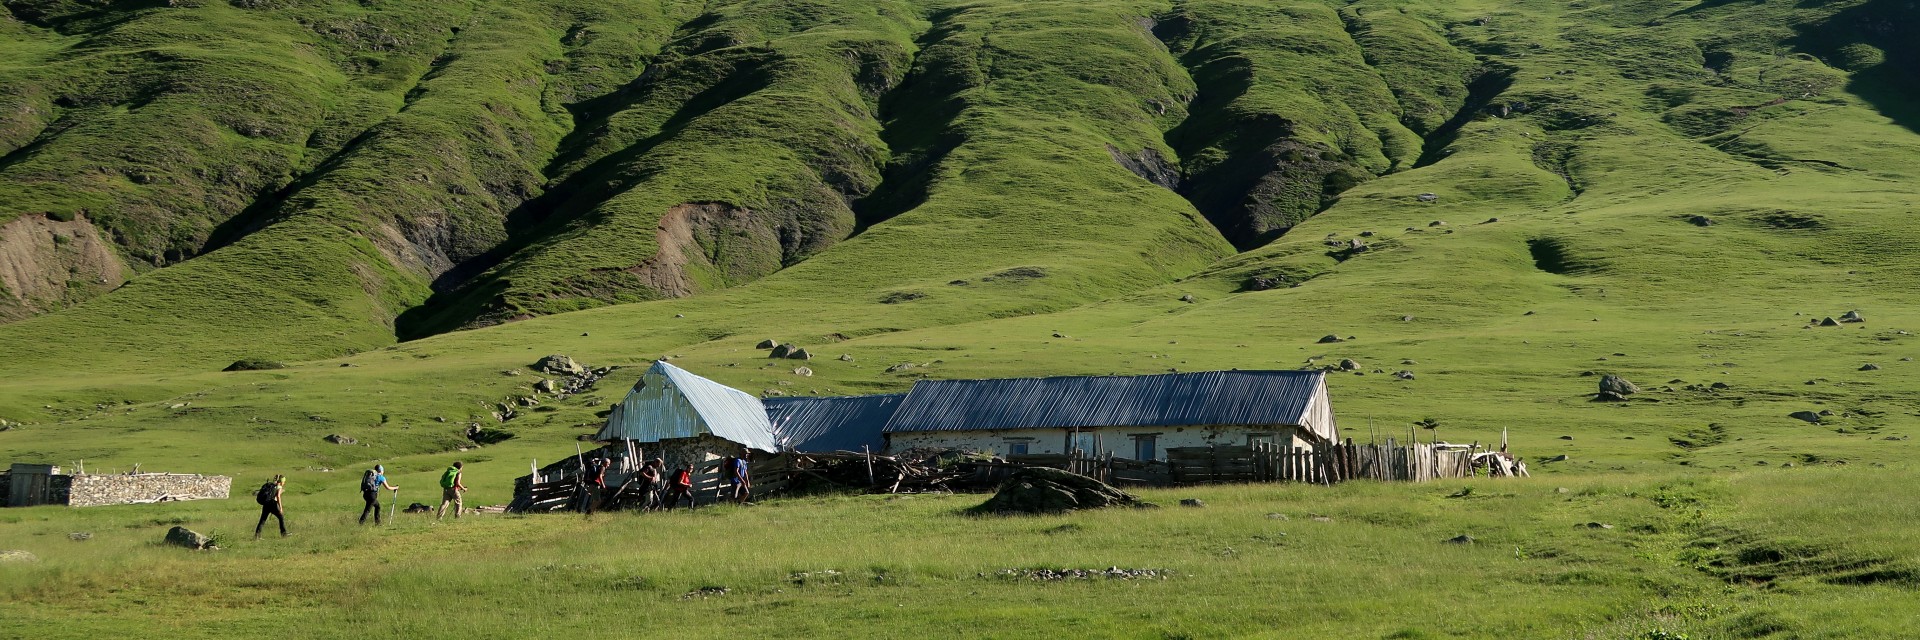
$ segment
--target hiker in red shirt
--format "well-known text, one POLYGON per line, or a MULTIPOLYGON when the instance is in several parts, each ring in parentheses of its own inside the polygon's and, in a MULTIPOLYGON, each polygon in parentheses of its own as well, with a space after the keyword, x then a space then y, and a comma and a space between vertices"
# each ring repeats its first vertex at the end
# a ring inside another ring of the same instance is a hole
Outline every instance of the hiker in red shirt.
POLYGON ((692 490, 691 468, 687 465, 683 464, 674 471, 669 488, 666 507, 669 511, 677 505, 683 495, 690 509, 695 508, 695 500, 692 490))

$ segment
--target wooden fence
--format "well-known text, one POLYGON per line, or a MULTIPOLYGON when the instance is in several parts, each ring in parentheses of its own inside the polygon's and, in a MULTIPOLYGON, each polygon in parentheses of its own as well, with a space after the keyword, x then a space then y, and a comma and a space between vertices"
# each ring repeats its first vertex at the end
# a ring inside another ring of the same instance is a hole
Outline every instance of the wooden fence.
MULTIPOLYGON (((1060 454, 1009 455, 1002 461, 961 461, 943 468, 922 468, 871 452, 783 453, 748 464, 754 497, 778 494, 798 483, 867 488, 874 491, 889 492, 991 487, 1024 467, 1059 468, 1115 485, 1176 486, 1219 483, 1294 482, 1329 484, 1358 479, 1421 482, 1449 478, 1526 476, 1525 466, 1511 456, 1472 445, 1401 443, 1389 438, 1383 443, 1322 443, 1307 448, 1266 445, 1168 448, 1165 461, 1121 459, 1112 455, 1060 454)), ((524 513, 585 509, 587 494, 579 473, 578 455, 516 479, 515 499, 507 510, 524 513)), ((606 448, 615 465, 606 473, 611 496, 602 507, 633 508, 644 506, 646 493, 637 479, 637 451, 625 456, 616 446, 606 448)), ((721 460, 711 460, 694 468, 694 495, 699 505, 720 501, 731 486, 720 472, 721 460)))
POLYGON ((1451 445, 1428 443, 1399 443, 1390 438, 1384 443, 1322 443, 1309 447, 1286 447, 1274 445, 1187 447, 1166 449, 1166 461, 1144 461, 1106 456, 1089 456, 1077 451, 1072 454, 1009 455, 1008 467, 1039 466, 1063 469, 1113 484, 1163 486, 1247 482, 1301 482, 1329 484, 1356 479, 1422 482, 1436 479, 1517 475, 1512 458, 1471 445, 1451 445))

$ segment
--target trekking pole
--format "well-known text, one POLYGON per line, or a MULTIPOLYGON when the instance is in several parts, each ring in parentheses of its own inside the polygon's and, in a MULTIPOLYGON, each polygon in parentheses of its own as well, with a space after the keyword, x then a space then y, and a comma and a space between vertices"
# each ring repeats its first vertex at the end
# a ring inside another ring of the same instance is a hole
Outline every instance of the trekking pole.
POLYGON ((398 490, 396 487, 393 492, 392 500, 388 516, 388 520, 390 523, 393 519, 397 510, 397 498, 398 490))

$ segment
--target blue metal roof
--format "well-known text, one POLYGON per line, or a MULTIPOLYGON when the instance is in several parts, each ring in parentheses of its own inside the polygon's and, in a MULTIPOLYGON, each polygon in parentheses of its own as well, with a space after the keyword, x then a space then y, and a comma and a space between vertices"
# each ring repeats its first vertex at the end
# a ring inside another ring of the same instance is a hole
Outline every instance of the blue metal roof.
POLYGON ((885 449, 885 441, 881 431, 907 394, 840 397, 782 397, 763 400, 778 443, 782 449, 804 452, 860 451, 866 446, 877 452, 885 449))
POLYGON ((709 434, 763 451, 776 451, 771 425, 761 401, 750 394, 688 372, 662 360, 654 363, 621 403, 614 406, 606 424, 594 438, 603 441, 624 439, 646 442, 692 437, 709 434))
POLYGON ((1330 440, 1338 437, 1326 391, 1324 371, 1220 371, 1129 376, 1076 376, 974 380, 924 380, 917 382, 883 430, 887 433, 922 431, 954 431, 1127 426, 1246 425, 1297 425, 1330 440))

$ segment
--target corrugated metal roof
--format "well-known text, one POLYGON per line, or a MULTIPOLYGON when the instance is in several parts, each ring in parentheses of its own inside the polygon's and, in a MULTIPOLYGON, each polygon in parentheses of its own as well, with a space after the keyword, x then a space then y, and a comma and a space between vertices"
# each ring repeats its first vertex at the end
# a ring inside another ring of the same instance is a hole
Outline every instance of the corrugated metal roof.
POLYGON ((1213 371, 1135 376, 1077 376, 975 380, 924 380, 917 382, 883 431, 887 432, 1124 426, 1236 425, 1297 425, 1330 440, 1338 437, 1325 389, 1324 371, 1213 371))
POLYGON ((709 434, 763 451, 777 451, 764 404, 752 395, 691 373, 663 361, 656 361, 619 404, 612 409, 606 424, 596 435, 597 440, 628 439, 647 442, 709 434))
POLYGON ((783 449, 805 452, 860 451, 863 445, 876 452, 884 450, 885 442, 882 430, 907 394, 840 397, 799 397, 769 398, 764 401, 777 441, 783 449))

